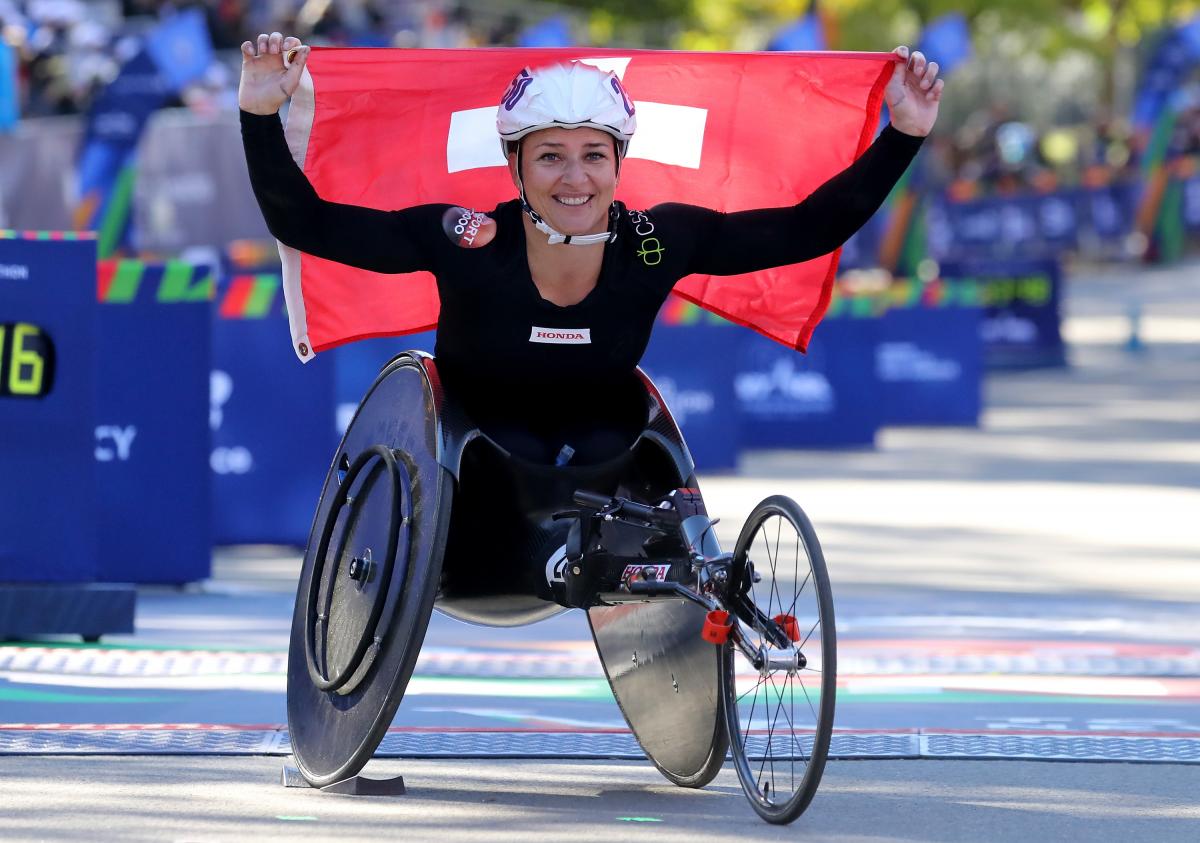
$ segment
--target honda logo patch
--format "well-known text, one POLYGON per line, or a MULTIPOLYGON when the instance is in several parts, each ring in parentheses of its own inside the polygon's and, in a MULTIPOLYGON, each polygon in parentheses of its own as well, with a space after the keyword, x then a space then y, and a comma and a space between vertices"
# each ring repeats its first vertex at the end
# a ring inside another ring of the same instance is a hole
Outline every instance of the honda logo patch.
POLYGON ((546 328, 534 326, 531 330, 530 342, 558 344, 591 344, 590 329, 584 328, 580 329, 572 328, 546 328))

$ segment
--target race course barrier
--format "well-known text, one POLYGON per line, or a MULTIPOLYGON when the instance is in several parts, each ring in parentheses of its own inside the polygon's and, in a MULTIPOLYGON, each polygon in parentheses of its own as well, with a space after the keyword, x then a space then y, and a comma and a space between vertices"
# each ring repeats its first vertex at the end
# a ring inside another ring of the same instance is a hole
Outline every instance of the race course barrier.
POLYGON ((97 506, 94 451, 95 362, 97 345, 96 254, 95 239, 54 239, 34 233, 3 232, 0 236, 0 431, 0 476, 6 487, 0 501, 0 582, 92 582, 98 577, 97 506))
POLYGON ((176 261, 149 264, 131 260, 101 261, 96 295, 100 302, 95 359, 98 365, 94 455, 99 485, 100 578, 104 581, 178 584, 207 578, 211 569, 210 475, 208 469, 207 401, 211 312, 215 269, 176 261))
POLYGON ((1056 259, 978 259, 944 263, 942 267, 943 277, 978 283, 984 310, 983 320, 980 327, 986 366, 993 369, 1010 369, 1064 366, 1067 362, 1065 346, 1061 334, 1061 266, 1056 259))
POLYGON ((322 355, 306 366, 297 366, 292 348, 278 269, 259 272, 239 270, 220 279, 215 317, 212 321, 212 358, 207 391, 209 400, 204 417, 211 446, 207 461, 212 477, 213 541, 218 544, 267 543, 303 545, 307 540, 312 518, 337 441, 334 419, 334 355, 322 355))
POLYGON ((94 432, 97 350, 96 241, 70 232, 0 232, 0 468, 5 491, 0 495, 0 637, 79 633, 91 641, 106 633, 132 632, 136 591, 129 585, 104 585, 98 536, 99 514, 94 432))

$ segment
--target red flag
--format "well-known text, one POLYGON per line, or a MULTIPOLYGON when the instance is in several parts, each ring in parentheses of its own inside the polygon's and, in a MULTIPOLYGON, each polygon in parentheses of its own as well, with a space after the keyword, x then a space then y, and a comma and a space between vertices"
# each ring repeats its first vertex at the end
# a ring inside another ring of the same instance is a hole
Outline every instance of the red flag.
MULTIPOLYGON (((795 204, 865 151, 877 129, 884 88, 897 61, 891 53, 691 53, 602 49, 464 50, 313 49, 288 116, 287 135, 292 153, 319 194, 328 200, 390 210, 438 201, 485 211, 515 196, 495 130, 495 111, 501 94, 521 67, 578 59, 618 73, 635 103, 639 125, 623 169, 617 198, 638 210, 665 202, 682 202, 728 211, 795 204)), ((376 274, 302 254, 280 245, 294 346, 303 361, 314 353, 355 339, 420 331, 436 326, 439 307, 435 281, 426 272, 403 277, 376 274)), ((688 276, 675 286, 674 293, 791 347, 803 350, 828 304, 838 257, 837 252, 802 264, 734 277, 688 276)))

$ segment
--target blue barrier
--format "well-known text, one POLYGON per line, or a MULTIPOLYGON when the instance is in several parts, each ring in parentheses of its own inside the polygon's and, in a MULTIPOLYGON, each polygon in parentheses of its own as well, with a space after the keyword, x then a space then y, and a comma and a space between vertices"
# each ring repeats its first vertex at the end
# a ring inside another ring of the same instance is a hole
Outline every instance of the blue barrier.
POLYGON ((931 201, 927 216, 927 243, 930 255, 940 261, 983 257, 995 259, 1056 256, 1065 251, 1087 247, 1091 252, 1123 254, 1124 237, 1132 232, 1140 191, 1136 183, 1121 183, 1099 188, 1076 188, 1049 193, 987 198, 953 202, 942 196, 931 201))
POLYGON ((219 289, 217 315, 213 321, 209 419, 212 448, 210 456, 213 496, 213 541, 218 544, 257 543, 306 544, 312 518, 336 442, 333 406, 335 366, 328 354, 301 366, 292 352, 278 269, 261 273, 243 273, 223 278, 219 289))
POLYGON ((208 464, 208 403, 212 269, 174 261, 163 264, 143 264, 133 261, 111 261, 100 263, 98 330, 95 351, 98 362, 95 441, 99 495, 100 580, 111 582, 182 583, 206 578, 211 572, 210 490, 208 464))
POLYGON ((0 381, 0 479, 6 487, 0 498, 0 582, 93 582, 98 574, 94 425, 96 341, 96 244, 94 240, 19 240, 13 232, 0 232, 0 381))
POLYGON ((945 278, 976 280, 981 285, 980 293, 985 309, 980 331, 983 340, 985 364, 991 368, 1019 368, 1061 366, 1066 364, 1066 353, 1060 330, 1061 270, 1057 260, 997 260, 979 259, 943 263, 941 272, 945 278))
MULTIPOLYGON (((972 286, 968 296, 955 295, 952 300, 937 302, 947 284, 939 281, 925 288, 919 300, 911 306, 889 308, 882 317, 879 341, 875 349, 875 373, 879 383, 883 425, 978 425, 982 402, 983 347, 980 336, 982 313, 972 286)), ((918 283, 897 280, 896 285, 920 288, 918 283)))
POLYGON ((741 443, 745 448, 795 448, 873 446, 876 432, 883 420, 874 356, 880 329, 879 320, 827 317, 815 332, 805 356, 750 331, 743 331, 734 381, 741 443))
POLYGON ((1193 176, 1183 181, 1183 215, 1185 227, 1192 231, 1200 230, 1200 176, 1193 176))
POLYGON ((680 427, 697 468, 705 472, 736 467, 738 452, 738 427, 733 383, 741 337, 745 330, 729 324, 713 324, 709 322, 685 326, 657 325, 641 364, 657 386, 680 427))

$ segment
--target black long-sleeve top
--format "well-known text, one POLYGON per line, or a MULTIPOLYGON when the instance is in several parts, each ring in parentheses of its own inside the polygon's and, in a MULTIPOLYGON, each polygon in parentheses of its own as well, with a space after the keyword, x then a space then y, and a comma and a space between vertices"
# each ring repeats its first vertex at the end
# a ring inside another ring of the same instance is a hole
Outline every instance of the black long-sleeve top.
POLYGON ((656 314, 676 282, 689 274, 734 275, 808 260, 832 252, 861 227, 882 204, 911 161, 922 141, 888 126, 854 163, 795 206, 725 213, 686 204, 660 204, 646 211, 629 210, 617 202, 617 239, 607 245, 597 286, 579 303, 563 307, 542 299, 530 275, 520 201, 504 202, 488 213, 498 226, 495 238, 483 247, 465 248, 445 233, 443 219, 453 204, 430 204, 388 211, 329 202, 320 198, 289 153, 279 117, 241 114, 242 133, 252 186, 271 233, 283 243, 308 254, 381 273, 433 272, 441 301, 436 347, 440 374, 481 427, 517 425, 554 440, 563 430, 620 421, 635 367, 646 348, 656 314), (643 242, 653 236, 652 251, 643 242))

